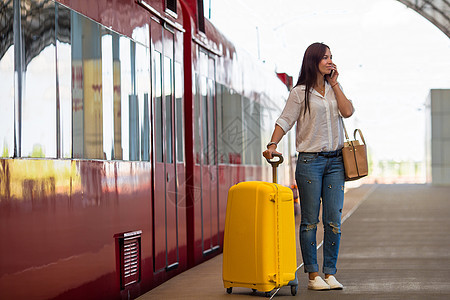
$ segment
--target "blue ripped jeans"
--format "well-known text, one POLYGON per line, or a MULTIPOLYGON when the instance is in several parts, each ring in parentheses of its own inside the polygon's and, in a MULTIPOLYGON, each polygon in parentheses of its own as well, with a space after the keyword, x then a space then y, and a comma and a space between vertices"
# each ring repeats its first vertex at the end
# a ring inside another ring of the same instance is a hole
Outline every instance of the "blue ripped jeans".
POLYGON ((344 197, 344 184, 345 180, 343 160, 341 150, 336 151, 315 153, 299 153, 298 158, 295 176, 299 192, 301 210, 300 243, 305 272, 318 272, 316 235, 320 206, 322 199, 322 219, 324 226, 324 233, 323 254, 324 258, 323 267, 324 274, 335 274, 341 234, 341 219, 344 197))

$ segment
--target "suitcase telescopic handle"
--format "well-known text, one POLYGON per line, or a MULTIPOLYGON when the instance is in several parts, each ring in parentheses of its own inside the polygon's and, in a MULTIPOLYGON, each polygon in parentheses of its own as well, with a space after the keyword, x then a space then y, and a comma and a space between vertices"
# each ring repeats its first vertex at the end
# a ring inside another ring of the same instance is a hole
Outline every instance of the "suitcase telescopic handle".
POLYGON ((280 154, 272 153, 273 158, 274 157, 278 157, 279 158, 278 160, 274 160, 268 159, 266 157, 267 162, 271 164, 272 166, 273 179, 273 183, 276 183, 277 181, 277 169, 278 165, 280 165, 284 160, 283 156, 280 154))

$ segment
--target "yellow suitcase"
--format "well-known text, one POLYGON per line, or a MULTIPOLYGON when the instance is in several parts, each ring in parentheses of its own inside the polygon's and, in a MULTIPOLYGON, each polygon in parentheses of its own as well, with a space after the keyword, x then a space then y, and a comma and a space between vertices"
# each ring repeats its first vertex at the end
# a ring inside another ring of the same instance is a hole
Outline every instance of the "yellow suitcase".
MULTIPOLYGON (((252 181, 238 183, 230 188, 228 195, 224 238, 223 261, 223 282, 227 292, 231 293, 233 287, 244 287, 265 292, 265 296, 270 296, 272 290, 290 284, 292 296, 297 293, 298 283, 296 276, 296 249, 295 224, 293 194, 290 188, 274 183, 252 181)), ((274 182, 276 179, 276 166, 283 161, 281 156, 280 160, 274 163, 270 161, 274 168, 274 182)))

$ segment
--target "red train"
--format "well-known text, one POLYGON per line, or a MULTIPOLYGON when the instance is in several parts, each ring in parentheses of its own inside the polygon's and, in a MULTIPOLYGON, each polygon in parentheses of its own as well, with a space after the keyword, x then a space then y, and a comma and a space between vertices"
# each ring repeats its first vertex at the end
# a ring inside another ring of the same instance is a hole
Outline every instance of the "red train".
MULTIPOLYGON (((230 186, 244 180, 271 180, 271 170, 260 154, 270 138, 274 122, 283 106, 288 90, 275 74, 238 49, 203 16, 203 0, 98 0, 5 0, 0 5, 0 239, 0 299, 126 299, 135 298, 181 272, 221 253, 227 193, 230 186)), ((279 172, 279 181, 287 185, 293 183, 292 164, 286 164, 279 172)), ((285 155, 291 157, 291 139, 285 139, 281 149, 285 155)))

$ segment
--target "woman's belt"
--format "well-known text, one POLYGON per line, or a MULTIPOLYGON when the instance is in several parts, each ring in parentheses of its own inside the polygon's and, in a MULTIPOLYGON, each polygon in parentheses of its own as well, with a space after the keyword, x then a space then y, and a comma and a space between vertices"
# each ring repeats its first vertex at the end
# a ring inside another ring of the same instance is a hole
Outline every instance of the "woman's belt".
POLYGON ((337 157, 342 156, 342 149, 337 149, 339 150, 324 152, 302 152, 300 153, 311 154, 316 154, 314 155, 322 156, 328 158, 337 157))

